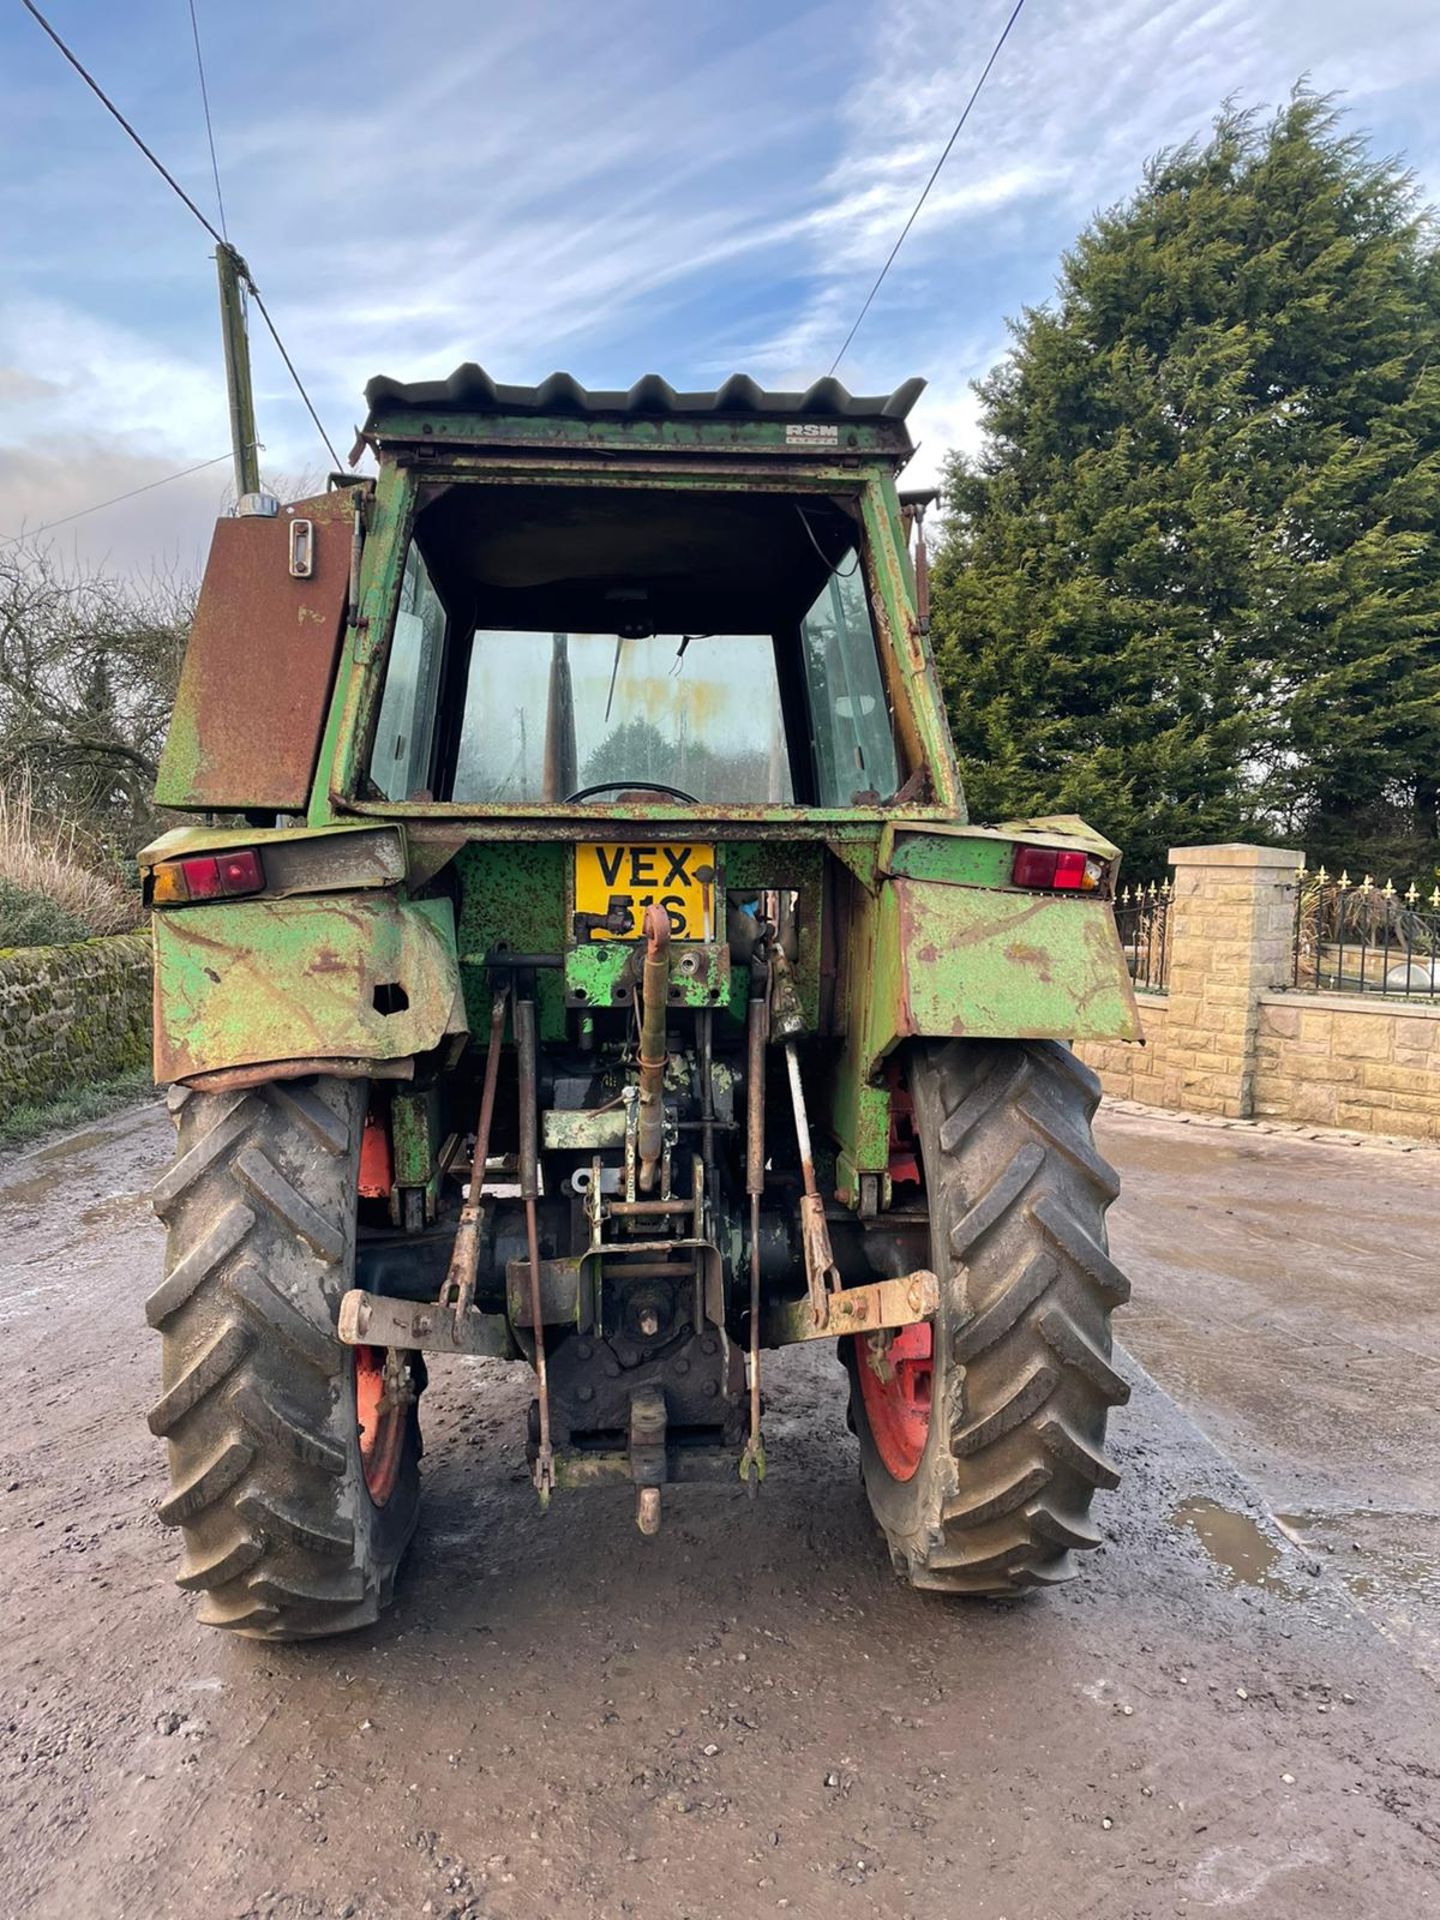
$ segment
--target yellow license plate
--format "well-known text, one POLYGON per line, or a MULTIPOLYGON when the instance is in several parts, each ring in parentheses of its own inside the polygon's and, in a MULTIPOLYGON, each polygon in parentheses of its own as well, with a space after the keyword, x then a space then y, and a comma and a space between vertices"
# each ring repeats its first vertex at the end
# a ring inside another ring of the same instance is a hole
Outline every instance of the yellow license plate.
POLYGON ((639 939, 644 908, 655 901, 664 906, 670 915, 672 938, 706 942, 714 939, 715 851, 713 845, 657 842, 578 843, 575 851, 575 912, 595 916, 593 938, 639 939), (630 918, 626 931, 617 935, 596 924, 618 899, 627 902, 630 918))

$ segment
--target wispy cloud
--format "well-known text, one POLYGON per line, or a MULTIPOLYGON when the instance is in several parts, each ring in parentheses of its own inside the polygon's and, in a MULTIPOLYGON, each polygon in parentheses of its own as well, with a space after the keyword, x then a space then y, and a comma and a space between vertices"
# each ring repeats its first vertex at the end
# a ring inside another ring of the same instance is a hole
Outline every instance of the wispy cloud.
MULTIPOLYGON (((469 0, 369 11, 359 34, 349 0, 253 0, 249 8, 202 11, 230 221, 338 444, 360 411, 359 387, 375 371, 431 377, 470 357, 521 381, 566 364, 590 384, 623 384, 653 368, 680 384, 709 383, 740 365, 773 382, 804 384, 826 369, 926 177, 1008 11, 1009 0, 898 0, 878 11, 859 0, 616 0, 602 9, 566 0, 478 14, 469 0)), ((1147 154, 1202 130, 1225 94, 1277 102, 1303 70, 1321 87, 1343 87, 1381 148, 1409 147, 1422 169, 1437 157, 1430 102, 1440 69, 1440 14, 1424 0, 1075 0, 1028 7, 841 372, 854 389, 883 391, 916 370, 933 378, 915 421, 925 470, 949 442, 975 434, 970 381, 1003 349, 1005 315, 1047 295, 1060 251, 1091 211, 1130 189, 1147 154)), ((14 8, 0 32, 0 535, 109 491, 128 465, 137 483, 223 448, 227 432, 207 243, 14 8)), ((206 206, 210 187, 188 46, 164 0, 118 9, 75 0, 63 25, 206 206)), ((294 472, 317 462, 313 429, 265 341, 256 344, 257 408, 273 466, 294 472)), ((113 552, 118 527, 201 543, 211 496, 188 484, 79 526, 74 537, 113 552)))
MULTIPOLYGON (((915 367, 932 370, 933 381, 912 422, 925 447, 913 470, 930 478, 941 448, 975 440, 979 408, 968 386, 1004 351, 1002 316, 1048 297, 1062 248, 1089 215, 1133 189, 1147 156, 1201 134, 1227 96, 1276 105, 1304 73, 1316 87, 1339 89, 1371 122, 1399 88, 1421 99, 1440 73, 1440 15, 1413 0, 1382 0, 1363 10, 1344 0, 1314 0, 1300 13, 1280 0, 1108 0, 1053 0, 1023 15, 840 372, 854 386, 881 389, 915 367)), ((856 81, 839 112, 844 137, 806 231, 807 267, 801 299, 774 333, 747 342, 756 367, 774 378, 804 383, 828 365, 915 202, 1010 10, 1010 0, 977 0, 958 23, 953 0, 899 0, 874 21, 856 81)))

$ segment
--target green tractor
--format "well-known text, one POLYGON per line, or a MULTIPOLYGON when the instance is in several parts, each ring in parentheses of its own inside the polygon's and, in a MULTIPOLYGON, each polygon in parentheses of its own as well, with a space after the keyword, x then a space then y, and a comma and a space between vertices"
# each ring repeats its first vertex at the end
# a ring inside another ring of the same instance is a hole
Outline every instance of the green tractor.
POLYGON ((169 1086, 178 1150, 154 1197, 168 1231, 164 1278, 146 1308, 163 1341, 163 1391, 149 1424, 168 1444, 172 1490, 160 1511, 185 1537, 178 1577, 206 1623, 273 1640, 360 1628, 386 1605, 418 1516, 421 1397, 435 1355, 497 1355, 534 1368, 528 1446, 538 1496, 623 1483, 648 1534, 671 1483, 763 1481, 763 1356, 791 1342, 836 1342, 868 1496, 897 1568, 916 1587, 997 1596, 1061 1582, 1099 1538, 1088 1509, 1117 1476, 1103 1448, 1107 1412, 1127 1391, 1111 1360, 1110 1312, 1128 1289, 1107 1254, 1104 1216, 1118 1183, 1091 1140, 1098 1084, 1068 1043, 1137 1035, 1137 1013, 1111 909, 1118 851, 1073 817, 969 823, 927 635, 923 494, 896 492, 918 380, 883 398, 854 398, 832 379, 794 395, 735 376, 712 394, 678 393, 654 376, 627 391, 588 392, 566 375, 520 389, 466 365, 443 383, 371 382, 362 439, 379 471, 285 508, 260 495, 217 526, 156 795, 195 818, 141 855, 155 932, 156 1078, 169 1086))

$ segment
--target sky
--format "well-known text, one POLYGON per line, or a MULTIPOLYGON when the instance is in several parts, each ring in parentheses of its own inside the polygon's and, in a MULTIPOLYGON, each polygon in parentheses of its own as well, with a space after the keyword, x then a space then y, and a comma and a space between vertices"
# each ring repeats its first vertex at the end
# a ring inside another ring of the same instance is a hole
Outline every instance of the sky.
MULTIPOLYGON (((560 367, 588 386, 625 386, 653 370, 679 388, 710 388, 738 369, 773 387, 802 387, 827 370, 977 79, 1014 0, 578 0, 410 0, 403 8, 370 0, 196 0, 229 235, 246 259, 342 458, 348 454, 368 377, 435 378, 472 359, 503 381, 533 383, 560 367)), ((949 446, 975 444, 973 382, 1006 350, 1006 318, 1051 295, 1061 253, 1093 213, 1131 192, 1149 154, 1202 133, 1224 99, 1278 105, 1301 75, 1342 102, 1379 152, 1404 154, 1428 198, 1440 199, 1440 6, 1417 0, 1028 0, 975 111, 838 373, 853 392, 885 393, 916 372, 931 382, 910 423, 920 448, 908 478, 930 479, 949 446)), ((212 243, 91 96, 17 0, 0 0, 0 541, 227 451, 212 243)), ((210 218, 217 218, 186 0, 41 0, 42 9, 210 218)), ((195 575, 232 482, 225 461, 46 535, 65 564, 195 575)), ((330 461, 267 338, 254 339, 256 401, 266 478, 290 496, 322 482, 330 461)))

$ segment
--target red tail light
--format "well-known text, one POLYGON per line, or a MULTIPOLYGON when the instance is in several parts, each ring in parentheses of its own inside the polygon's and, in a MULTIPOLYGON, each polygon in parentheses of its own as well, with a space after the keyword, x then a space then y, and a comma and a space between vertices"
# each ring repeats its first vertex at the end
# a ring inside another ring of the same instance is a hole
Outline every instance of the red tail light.
POLYGON ((1090 892, 1100 888, 1105 878, 1105 862, 1080 850, 1021 845, 1016 848, 1012 870, 1012 884, 1022 889, 1090 892))
POLYGON ((221 894, 235 895, 259 891, 266 884, 260 853, 252 848, 217 856, 221 894))
POLYGON ((256 849, 241 849, 214 855, 195 855, 161 863, 153 870, 152 899, 156 905, 171 905, 253 894, 264 890, 265 878, 261 856, 256 849))

